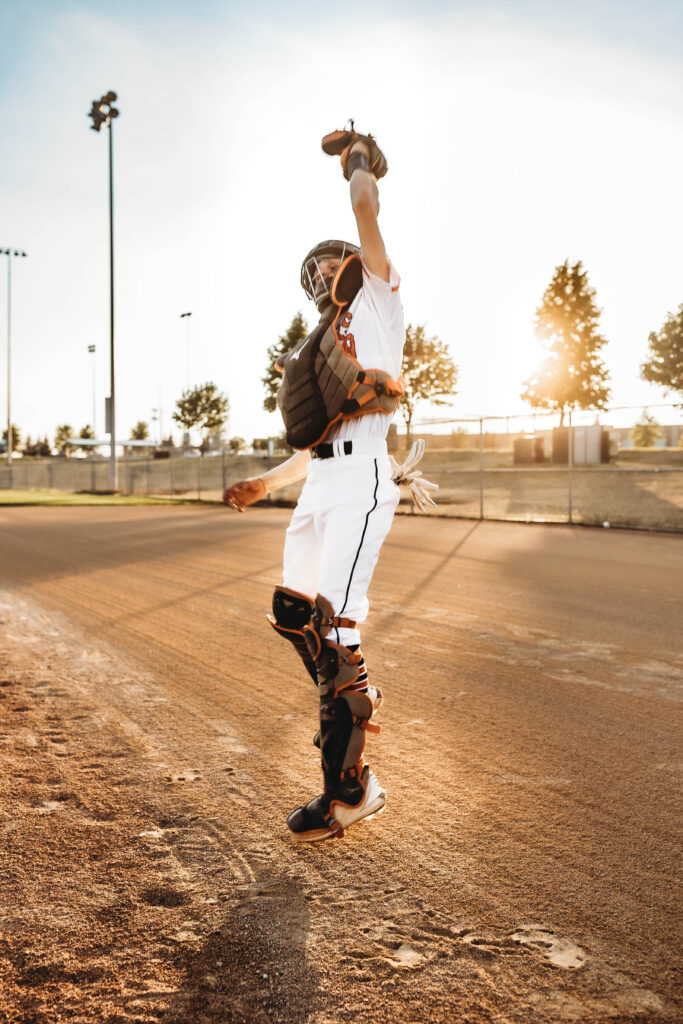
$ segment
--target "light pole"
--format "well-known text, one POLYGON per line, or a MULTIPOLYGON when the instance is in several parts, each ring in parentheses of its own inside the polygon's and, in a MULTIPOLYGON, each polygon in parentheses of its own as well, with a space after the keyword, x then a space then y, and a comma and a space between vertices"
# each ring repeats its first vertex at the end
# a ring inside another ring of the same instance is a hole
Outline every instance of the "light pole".
POLYGON ((7 464, 11 467, 12 453, 11 395, 11 263, 12 257, 27 257, 27 252, 11 248, 0 249, 0 254, 6 255, 8 260, 7 295, 7 464))
POLYGON ((118 487, 116 453, 115 400, 114 339, 114 247, 113 224, 113 163, 112 120, 119 116, 119 110, 111 105, 117 100, 117 93, 110 91, 97 100, 93 100, 89 115, 93 122, 90 128, 98 133, 105 122, 108 128, 109 149, 109 226, 110 260, 110 390, 109 413, 110 450, 109 471, 109 486, 111 491, 116 491, 118 487))
POLYGON ((96 346, 92 344, 88 346, 88 352, 93 355, 92 366, 92 400, 93 404, 92 417, 92 424, 93 436, 97 437, 96 424, 96 365, 95 358, 96 346))
POLYGON ((187 318, 187 336, 186 359, 186 387, 188 391, 191 385, 190 382, 190 358, 191 344, 190 346, 191 339, 190 326, 191 322, 189 318, 191 318, 192 314, 191 312, 186 312, 180 315, 180 319, 187 318))

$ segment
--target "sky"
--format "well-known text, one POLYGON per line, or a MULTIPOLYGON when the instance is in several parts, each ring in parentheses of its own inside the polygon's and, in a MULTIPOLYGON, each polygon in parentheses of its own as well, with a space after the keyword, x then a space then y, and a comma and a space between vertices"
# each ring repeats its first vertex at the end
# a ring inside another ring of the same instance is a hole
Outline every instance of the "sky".
MULTIPOLYGON (((597 293, 614 405, 653 406, 674 399, 638 378, 649 336, 683 301, 683 208, 679 197, 683 161, 683 5, 677 0, 541 3, 522 0, 329 4, 166 0, 119 1, 0 0, 0 247, 15 246, 29 254, 12 265, 12 418, 25 438, 92 423, 102 437, 109 370, 108 158, 106 133, 89 131, 89 104, 110 89, 117 92, 120 116, 114 125, 117 437, 163 410, 150 429, 169 433, 173 406, 184 388, 210 380, 231 398, 229 433, 250 439, 281 433, 280 415, 262 411, 267 353, 300 309, 312 325, 318 317, 299 285, 300 260, 319 239, 358 237, 339 163, 321 153, 320 138, 352 117, 360 131, 373 131, 388 158, 389 174, 380 183, 380 227, 400 278, 405 318, 446 342, 459 369, 458 394, 449 408, 419 407, 418 419, 514 415, 528 410, 518 395, 544 352, 533 332, 533 315, 558 263, 581 260, 597 293)), ((0 258, 0 418, 6 423, 7 267, 0 258)), ((679 413, 661 409, 660 422, 678 422, 679 413)))

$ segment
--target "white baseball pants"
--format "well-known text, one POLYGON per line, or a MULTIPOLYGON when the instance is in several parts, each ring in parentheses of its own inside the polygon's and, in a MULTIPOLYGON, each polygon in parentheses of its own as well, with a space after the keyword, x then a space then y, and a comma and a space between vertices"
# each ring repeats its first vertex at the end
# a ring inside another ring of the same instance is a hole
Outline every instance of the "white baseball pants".
MULTIPOLYGON (((399 488, 393 483, 385 443, 367 440, 363 445, 363 454, 338 455, 322 460, 313 458, 306 482, 286 533, 283 573, 285 587, 313 598, 319 593, 331 603, 335 614, 361 623, 366 620, 369 608, 367 593, 382 544, 390 528, 399 498, 399 488)), ((331 631, 329 639, 346 646, 360 643, 359 629, 340 628, 331 631)), ((333 442, 337 451, 340 442, 333 442)))

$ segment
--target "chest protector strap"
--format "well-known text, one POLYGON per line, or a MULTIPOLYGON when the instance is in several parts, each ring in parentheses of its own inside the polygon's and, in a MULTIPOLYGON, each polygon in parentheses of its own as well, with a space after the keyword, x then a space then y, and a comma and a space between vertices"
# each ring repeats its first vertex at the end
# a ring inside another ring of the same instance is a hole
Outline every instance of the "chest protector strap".
POLYGON ((336 275, 331 291, 332 303, 325 309, 317 328, 284 358, 282 365, 283 380, 276 398, 285 424, 287 441, 293 448, 306 449, 321 443, 334 423, 341 420, 378 412, 391 415, 395 412, 404 389, 402 382, 393 380, 388 373, 379 369, 364 369, 340 344, 337 327, 362 286, 362 265, 360 257, 354 254, 344 261, 336 275))

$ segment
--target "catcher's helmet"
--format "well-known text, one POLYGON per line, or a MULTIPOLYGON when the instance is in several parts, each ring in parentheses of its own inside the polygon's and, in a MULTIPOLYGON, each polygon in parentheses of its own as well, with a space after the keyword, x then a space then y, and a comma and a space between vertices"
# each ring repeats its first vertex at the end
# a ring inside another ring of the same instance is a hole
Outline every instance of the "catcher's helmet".
POLYGON ((320 313, 329 302, 331 285, 334 280, 334 274, 322 274, 318 261, 326 259, 339 259, 341 264, 347 256, 353 254, 360 255, 359 247, 349 242, 338 240, 326 240, 316 245, 304 258, 301 269, 301 284, 308 297, 314 301, 320 313))

